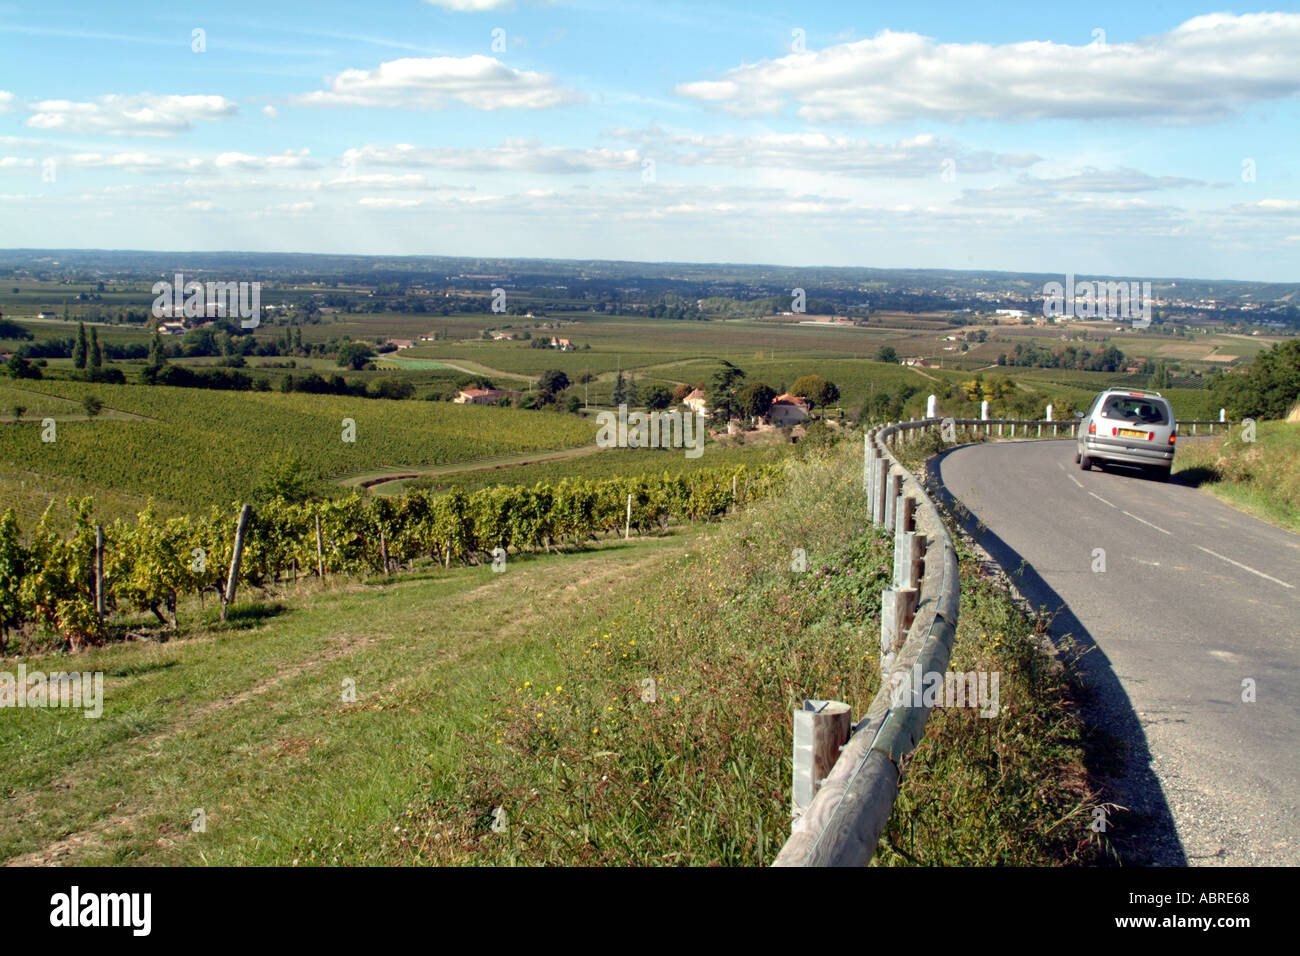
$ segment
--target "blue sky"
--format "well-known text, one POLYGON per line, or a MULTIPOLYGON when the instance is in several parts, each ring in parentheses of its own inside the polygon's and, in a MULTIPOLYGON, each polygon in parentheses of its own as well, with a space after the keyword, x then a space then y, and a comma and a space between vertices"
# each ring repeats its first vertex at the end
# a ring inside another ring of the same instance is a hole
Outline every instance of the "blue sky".
POLYGON ((0 246, 560 257, 983 269, 1295 281, 1300 260, 1300 12, 1288 5, 1226 10, 1213 4, 835 3, 664 3, 388 0, 365 3, 6 3, 0 4, 0 246))

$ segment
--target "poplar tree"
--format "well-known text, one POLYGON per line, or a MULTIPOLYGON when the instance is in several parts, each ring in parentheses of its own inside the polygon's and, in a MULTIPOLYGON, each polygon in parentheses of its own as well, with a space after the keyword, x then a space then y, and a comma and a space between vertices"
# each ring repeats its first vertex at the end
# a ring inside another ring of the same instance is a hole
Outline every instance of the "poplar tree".
POLYGON ((73 359, 75 368, 80 369, 86 369, 87 363, 88 351, 86 333, 84 322, 79 322, 77 339, 73 354, 73 359))

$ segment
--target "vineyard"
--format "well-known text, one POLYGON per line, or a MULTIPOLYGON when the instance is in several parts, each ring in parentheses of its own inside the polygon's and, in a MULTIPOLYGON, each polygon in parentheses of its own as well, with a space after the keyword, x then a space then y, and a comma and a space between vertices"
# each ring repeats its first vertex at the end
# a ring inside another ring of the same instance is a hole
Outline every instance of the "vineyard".
MULTIPOLYGON (((780 465, 742 466, 683 474, 644 475, 619 479, 562 481, 530 487, 500 486, 473 492, 416 492, 400 497, 365 499, 359 497, 298 504, 276 499, 253 510, 240 551, 238 582, 267 590, 282 580, 308 575, 391 573, 424 562, 480 564, 531 551, 577 548, 600 535, 628 531, 666 530, 672 520, 709 521, 770 494, 784 479, 780 465)), ((65 534, 55 529, 67 523, 53 503, 26 540, 12 508, 0 520, 0 643, 37 636, 75 648, 108 638, 107 618, 115 611, 153 614, 159 623, 174 628, 181 599, 215 593, 224 606, 235 594, 224 586, 236 549, 236 518, 214 507, 202 514, 162 519, 151 506, 131 520, 97 527, 91 498, 68 499, 72 530, 65 534), (102 596, 95 581, 102 563, 102 596)))
POLYGON ((191 510, 248 498, 264 465, 280 456, 297 455, 309 461, 317 479, 387 466, 432 465, 514 452, 554 449, 592 441, 596 427, 574 416, 480 406, 291 393, 236 393, 155 386, 90 384, 66 381, 34 381, 24 405, 84 415, 78 402, 89 393, 104 401, 105 412, 98 420, 58 420, 55 441, 45 442, 37 413, 28 411, 21 422, 0 426, 0 467, 75 480, 84 495, 106 491, 149 497, 191 510), (133 413, 149 421, 110 420, 112 409, 133 413), (345 418, 356 426, 350 435, 345 428, 345 418))

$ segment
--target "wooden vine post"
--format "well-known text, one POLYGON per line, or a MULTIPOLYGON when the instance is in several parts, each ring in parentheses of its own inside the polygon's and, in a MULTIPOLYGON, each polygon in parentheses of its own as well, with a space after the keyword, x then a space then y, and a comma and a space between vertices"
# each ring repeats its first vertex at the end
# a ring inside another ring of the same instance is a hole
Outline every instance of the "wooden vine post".
POLYGON ((222 606, 220 618, 223 623, 226 619, 229 606, 233 603, 236 594, 238 575, 241 563, 246 531, 251 515, 251 505, 245 504, 242 508, 238 520, 230 568, 225 589, 222 595, 222 606))
POLYGON ((320 517, 318 513, 315 517, 316 548, 318 567, 318 576, 323 580, 324 575, 323 568, 323 544, 320 517))
POLYGON ((102 525, 97 525, 95 551, 96 610, 101 621, 105 616, 105 604, 103 579, 104 573, 104 531, 102 525))

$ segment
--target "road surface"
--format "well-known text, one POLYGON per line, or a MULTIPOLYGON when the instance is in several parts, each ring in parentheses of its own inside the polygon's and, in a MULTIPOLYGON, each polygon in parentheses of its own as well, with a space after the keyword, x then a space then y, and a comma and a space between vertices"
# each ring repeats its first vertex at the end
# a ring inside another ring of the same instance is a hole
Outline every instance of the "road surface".
POLYGON ((1297 865, 1300 856, 1300 537, 1261 522, 1174 478, 1168 485, 1124 470, 1080 472, 1071 441, 994 442, 958 448, 939 457, 935 465, 949 494, 969 512, 968 526, 1034 606, 1056 613, 1052 637, 1071 635, 1087 648, 1082 671, 1091 689, 1087 717, 1125 742, 1123 760, 1107 779, 1108 797, 1131 811, 1110 814, 1108 832, 1128 863, 1169 865, 1297 865), (1242 700, 1253 685, 1255 702, 1242 700))

